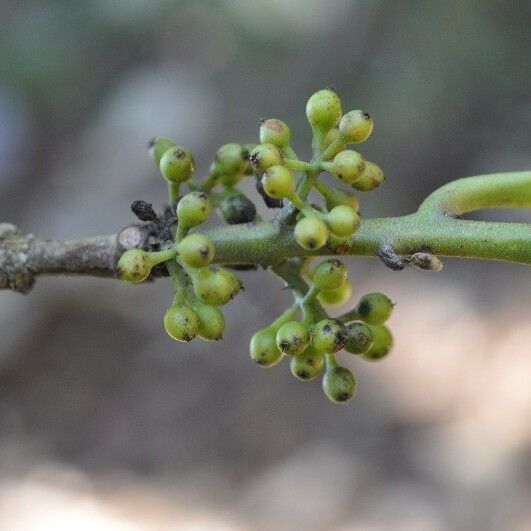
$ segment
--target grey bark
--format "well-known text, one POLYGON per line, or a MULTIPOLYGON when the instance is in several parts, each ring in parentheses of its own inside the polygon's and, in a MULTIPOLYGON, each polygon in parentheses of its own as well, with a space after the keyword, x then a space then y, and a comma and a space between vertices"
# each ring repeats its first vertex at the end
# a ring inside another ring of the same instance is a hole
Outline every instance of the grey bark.
POLYGON ((30 292, 38 275, 74 274, 104 277, 117 277, 117 260, 124 251, 131 248, 142 248, 147 250, 154 244, 146 227, 138 225, 127 226, 117 234, 71 240, 47 239, 24 233, 10 223, 0 223, 0 289, 8 289, 24 294, 30 292))

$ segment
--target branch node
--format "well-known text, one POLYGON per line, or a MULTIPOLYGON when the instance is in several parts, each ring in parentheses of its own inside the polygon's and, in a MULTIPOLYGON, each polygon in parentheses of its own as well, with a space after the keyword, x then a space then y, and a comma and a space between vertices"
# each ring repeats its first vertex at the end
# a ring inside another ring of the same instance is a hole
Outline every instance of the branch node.
POLYGON ((147 226, 143 225, 128 225, 119 232, 117 240, 119 249, 118 250, 120 254, 126 250, 134 248, 138 248, 146 250, 149 250, 150 236, 151 232, 147 226))
POLYGON ((442 261, 437 257, 431 253, 427 252, 417 252, 411 255, 401 256, 396 253, 391 245, 386 243, 381 246, 378 251, 378 255, 384 264, 391 269, 395 271, 399 271, 404 269, 409 266, 414 266, 420 269, 430 271, 440 271, 443 267, 442 261))
POLYGON ((407 261, 401 256, 396 253, 391 245, 387 243, 381 245, 377 252, 378 255, 382 262, 389 268, 395 271, 400 271, 404 269, 408 265, 407 261))
POLYGON ((411 264, 423 270, 431 271, 435 271, 437 272, 443 270, 443 262, 439 258, 434 255, 430 253, 424 252, 419 252, 413 254, 409 259, 411 264))

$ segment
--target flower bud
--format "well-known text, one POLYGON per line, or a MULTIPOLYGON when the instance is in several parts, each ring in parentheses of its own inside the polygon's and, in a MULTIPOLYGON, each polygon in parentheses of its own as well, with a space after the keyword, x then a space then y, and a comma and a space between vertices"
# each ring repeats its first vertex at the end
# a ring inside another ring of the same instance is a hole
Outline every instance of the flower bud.
POLYGON ((339 123, 339 132, 348 142, 355 143, 360 143, 365 141, 370 135, 373 129, 374 123, 372 118, 368 112, 361 110, 354 110, 345 114, 341 119, 339 123))
POLYGON ((325 89, 316 92, 308 99, 306 107, 306 115, 309 122, 313 128, 327 131, 336 125, 340 120, 342 112, 341 100, 336 93, 329 89, 325 89))
POLYGON ((290 142, 290 129, 284 121, 272 118, 272 119, 263 120, 260 124, 260 141, 262 145, 268 143, 280 148, 289 146, 290 142))

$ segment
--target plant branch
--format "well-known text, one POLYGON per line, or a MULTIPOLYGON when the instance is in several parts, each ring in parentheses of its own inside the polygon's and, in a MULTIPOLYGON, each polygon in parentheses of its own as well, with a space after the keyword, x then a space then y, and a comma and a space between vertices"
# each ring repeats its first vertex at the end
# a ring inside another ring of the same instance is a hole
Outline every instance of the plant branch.
MULTIPOLYGON (((421 205, 416 213, 404 216, 363 220, 359 232, 354 235, 349 255, 378 256, 382 247, 390 247, 399 255, 411 255, 418 252, 425 252, 443 256, 499 260, 531 265, 531 224, 476 221, 456 218, 464 214, 486 208, 531 207, 531 171, 464 178, 450 183, 433 192, 421 205)), ((158 243, 150 233, 148 226, 130 225, 117 234, 76 240, 45 239, 31 235, 25 235, 11 224, 3 223, 0 227, 0 289, 9 289, 23 293, 30 291, 36 276, 52 274, 74 274, 116 278, 116 261, 126 249, 137 247, 149 250, 157 247, 158 243)), ((312 254, 300 248, 293 238, 293 228, 279 220, 252 224, 222 226, 204 231, 212 240, 216 249, 215 262, 229 264, 255 264, 276 266, 289 258, 332 254, 325 247, 312 254)), ((154 270, 155 276, 167 274, 166 269, 162 267, 154 270)))
POLYGON ((117 234, 92 237, 73 240, 45 239, 30 234, 25 236, 15 225, 0 222, 0 289, 9 289, 21 293, 26 293, 30 291, 37 276, 62 274, 69 275, 83 275, 101 277, 117 277, 117 260, 124 251, 131 248, 148 248, 152 242, 147 226, 132 225, 125 228, 117 234))

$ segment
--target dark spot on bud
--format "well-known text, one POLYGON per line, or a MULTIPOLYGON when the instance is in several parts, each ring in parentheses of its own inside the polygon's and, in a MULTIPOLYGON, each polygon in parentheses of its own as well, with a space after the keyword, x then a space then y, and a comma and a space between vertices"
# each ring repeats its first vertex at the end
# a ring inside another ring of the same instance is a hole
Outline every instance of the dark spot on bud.
POLYGON ((266 352, 265 354, 264 352, 259 354, 256 360, 256 363, 260 365, 265 365, 267 364, 266 357, 266 352))
POLYGON ((336 332, 335 336, 335 340, 334 340, 337 347, 341 347, 345 345, 348 339, 348 337, 344 330, 340 330, 336 332))
POLYGON ((314 239, 309 239, 307 243, 308 247, 311 249, 315 249, 317 245, 317 241, 314 239))
POLYGON ((358 312, 362 317, 366 317, 370 314, 371 310, 371 306, 369 302, 365 300, 366 301, 361 302, 358 307, 358 312))
POLYGON ((300 370, 298 371, 297 372, 297 376, 302 380, 306 380, 309 378, 309 374, 305 371, 304 370, 300 370))
POLYGON ((348 400, 352 398, 352 394, 347 392, 345 392, 340 394, 336 397, 338 401, 343 402, 348 400))
POLYGON ((371 119, 371 115, 366 111, 362 111, 362 116, 366 119, 371 119))
POLYGON ((280 349, 282 350, 286 350, 290 347, 290 343, 287 341, 285 340, 280 343, 280 349))
POLYGON ((329 324, 324 325, 322 331, 328 334, 332 333, 332 326, 329 324))

